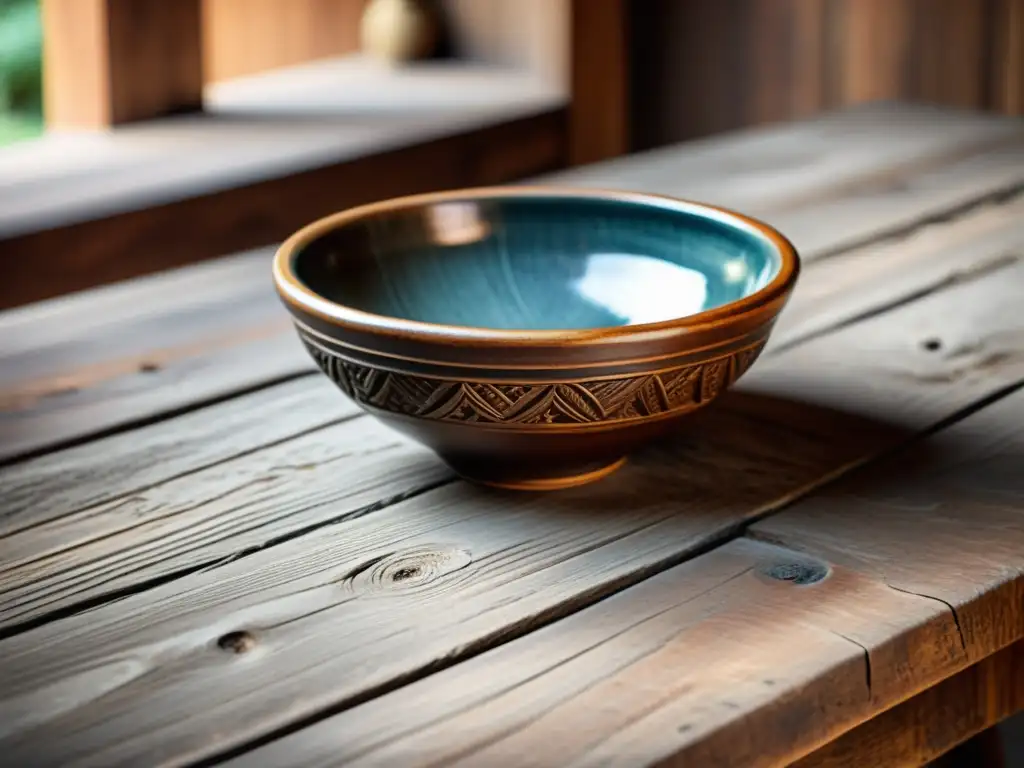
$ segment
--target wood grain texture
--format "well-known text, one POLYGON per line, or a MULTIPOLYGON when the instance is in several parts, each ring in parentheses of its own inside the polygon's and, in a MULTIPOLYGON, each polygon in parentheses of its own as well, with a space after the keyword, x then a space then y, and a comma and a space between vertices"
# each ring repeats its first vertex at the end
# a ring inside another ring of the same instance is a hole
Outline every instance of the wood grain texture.
POLYGON ((1024 446, 1020 426, 1024 404, 1024 392, 1018 391, 930 440, 919 450, 910 452, 902 460, 859 472, 806 503, 752 527, 752 535, 799 549, 809 549, 842 563, 853 563, 873 573, 895 589, 925 596, 947 607, 957 621, 968 658, 977 661, 1024 637, 1024 482, 1016 472, 1024 446))
POLYGON ((0 613, 4 630, 36 621, 39 617, 93 604, 98 599, 235 558, 283 540, 296 537, 309 528, 353 518, 452 479, 452 474, 427 450, 404 439, 368 418, 318 428, 292 439, 249 449, 253 451, 141 489, 130 495, 88 506, 25 532, 0 539, 0 613), (21 546, 26 537, 31 540, 31 548, 21 546))
POLYGON ((820 749, 800 765, 920 765, 975 732, 1022 708, 1021 640, 1024 634, 1024 480, 1016 472, 1024 442, 1018 428, 1024 413, 1024 388, 884 462, 844 477, 840 496, 829 486, 752 526, 753 540, 733 541, 532 634, 244 755, 235 765, 273 764, 287 755, 290 764, 494 764, 526 754, 529 765, 612 765, 626 755, 637 764, 782 766, 820 749))
POLYGON ((44 69, 45 117, 50 128, 97 128, 157 117, 176 112, 198 110, 202 104, 202 65, 200 0, 177 0, 171 4, 160 0, 44 0, 42 10, 45 65, 44 69))
POLYGON ((11 759, 62 755, 62 763, 132 763, 157 749, 173 765, 217 752, 325 707, 367 696, 419 669, 513 636, 639 578, 644 572, 691 550, 712 529, 727 526, 752 507, 793 491, 821 474, 823 460, 849 460, 830 451, 827 437, 789 436, 788 423, 759 428, 744 418, 730 429, 720 415, 698 442, 674 447, 604 484, 600 493, 570 492, 541 500, 527 495, 495 495, 458 483, 271 548, 232 563, 2 641, 0 668, 6 681, 0 721, 9 726, 1 743, 11 759), (218 650, 217 638, 242 630, 256 638, 262 653, 236 659, 218 650), (720 492, 722 473, 737 472, 750 479, 725 496, 720 492), (784 440, 786 461, 765 478, 759 472, 784 440), (81 678, 82 664, 95 671, 95 682, 81 678), (709 454, 711 441, 729 447, 709 454), (120 672, 122 657, 135 660, 120 672), (395 643, 416 637, 400 651, 395 643))
POLYGON ((1003 768, 1001 744, 990 742, 986 751, 968 748, 963 742, 1024 708, 1024 643, 1019 642, 988 657, 856 728, 794 764, 792 768, 851 768, 867 764, 875 768, 901 768, 927 765, 931 768, 965 768, 969 766, 1003 768), (947 751, 959 746, 959 754, 947 756, 947 751))
POLYGON ((619 764, 624 759, 635 765, 781 766, 873 710, 871 688, 896 676, 896 670, 882 669, 867 682, 864 646, 876 646, 895 661, 914 653, 934 670, 949 670, 962 660, 954 623, 929 601, 894 591, 863 573, 741 537, 525 637, 249 753, 231 764, 257 766, 285 761, 295 765, 467 765, 590 766, 619 764), (777 577, 797 573, 804 583, 777 577))
POLYGON ((172 273, 142 284, 122 284, 93 295, 75 296, 0 316, 0 333, 3 362, 0 366, 2 454, 7 457, 73 438, 101 433, 110 428, 207 401, 313 369, 310 359, 296 342, 288 320, 273 293, 269 275, 270 251, 261 251, 211 263, 191 271, 172 273))
POLYGON ((356 416, 360 412, 352 402, 342 397, 325 377, 309 376, 143 426, 128 433, 94 440, 0 470, 0 487, 4 503, 0 515, 0 537, 62 518, 73 513, 135 494, 174 477, 216 465, 237 455, 250 452, 356 416))
MULTIPOLYGON (((0 545, 0 561, 7 563, 6 584, 33 583, 13 590, 0 605, 0 624, 12 626, 154 579, 217 561, 237 548, 287 535, 351 510, 328 508, 280 515, 278 509, 246 513, 245 524, 254 530, 237 541, 224 534, 211 539, 196 536, 183 554, 181 544, 162 542, 170 518, 187 530, 191 514, 203 520, 215 514, 209 504, 194 508, 193 488, 204 487, 210 499, 229 494, 225 514, 235 514, 239 471, 248 477, 265 465, 248 453, 352 412, 352 406, 317 375, 285 386, 279 405, 261 407, 261 424, 250 424, 228 443, 210 448, 206 429, 186 435, 198 419, 227 427, 244 418, 245 402, 270 402, 276 389, 179 418, 161 429, 160 424, 116 436, 98 445, 111 457, 102 475, 102 491, 89 482, 81 488, 81 473, 60 474, 57 467, 80 468, 89 445, 14 465, 0 475, 10 501, 0 532, 33 529, 0 545), (117 578, 110 574, 119 562, 133 564, 128 573, 117 578), (121 468, 122 457, 135 453, 137 457, 121 468), (152 454, 138 448, 153 439, 152 454), (293 411, 292 399, 307 401, 293 411), (98 579, 96 562, 105 561, 98 579), (266 529, 257 530, 259 520, 266 520, 266 529)), ((1024 241, 1024 201, 1014 199, 926 228, 899 242, 867 246, 808 266, 764 356, 773 357, 816 337, 904 303, 991 275, 1016 274, 1024 241)), ((269 454, 305 452, 319 456, 328 444, 342 446, 374 435, 372 427, 350 424, 273 448, 269 454)), ((408 454, 394 451, 380 453, 360 470, 385 475, 408 454)), ((938 354, 941 369, 952 375, 946 353, 924 350, 912 340, 908 346, 927 363, 938 354)), ((116 322, 121 292, 110 290, 108 321, 116 322)), ((82 469, 95 473, 101 465, 90 461, 82 469)), ((396 493, 404 493, 416 485, 396 484, 396 493)), ((269 463, 284 466, 302 462, 278 459, 269 463)), ((847 377, 850 366, 841 364, 838 376, 847 377)), ((238 533, 231 523, 220 531, 238 533)), ((304 465, 329 463, 319 458, 304 465)), ((869 356, 864 365, 877 364, 869 356)), ((779 396, 792 397, 780 388, 779 396)))
MULTIPOLYGON (((739 539, 517 641, 260 748, 228 763, 236 768, 285 762, 298 766, 408 764, 482 765, 506 757, 527 740, 515 764, 542 765, 610 765, 599 742, 616 734, 616 725, 636 729, 635 715, 657 723, 655 737, 626 752, 636 764, 781 765, 828 729, 868 710, 862 651, 855 646, 872 632, 903 629, 947 644, 924 649, 931 660, 957 659, 955 630, 946 619, 921 620, 934 610, 863 575, 833 566, 826 582, 779 589, 763 573, 779 563, 814 569, 826 563, 739 539), (800 618, 782 630, 775 615, 756 622, 759 609, 748 604, 759 598, 781 613, 800 618), (874 617, 847 607, 851 595, 877 600, 874 617), (582 720, 590 727, 566 730, 558 724, 596 700, 582 720), (701 648, 721 647, 724 653, 699 667, 701 648), (787 686, 808 685, 797 706, 785 696, 787 686), (830 689, 809 670, 823 661, 830 689), (758 700, 755 718, 742 710, 741 700, 758 700), (902 617, 885 616, 888 610, 906 611, 902 617), (765 654, 751 661, 750 646, 765 654), (714 685, 717 674, 730 686, 714 685), (788 638, 790 654, 780 646, 788 638)), ((1018 642, 851 730, 792 765, 796 768, 919 766, 1022 707, 1022 647, 1018 642)))
POLYGON ((202 5, 204 75, 207 82, 222 80, 355 51, 359 48, 358 31, 360 19, 367 0, 230 0, 203 0, 202 5))
POLYGON ((765 353, 770 354, 808 338, 931 292, 977 279, 987 273, 1010 267, 1024 258, 1024 194, 1019 193, 1003 201, 980 206, 952 220, 941 220, 922 226, 907 236, 881 239, 832 257, 811 262, 800 288, 799 300, 790 304, 777 323, 765 353))
MULTIPOLYGON (((246 384, 256 385, 313 369, 295 339, 269 283, 269 250, 104 291, 101 305, 88 296, 0 315, 0 456, 10 457, 126 425, 231 393, 246 384), (194 303, 184 316, 169 297, 194 295, 194 303), (157 353, 159 369, 140 368, 157 353), (102 329, 90 315, 111 318, 102 329)), ((742 134, 626 158, 591 168, 543 178, 558 183, 629 188, 702 199, 760 216, 782 229, 796 244, 806 262, 887 234, 905 235, 925 219, 940 218, 977 201, 1018 187, 1024 179, 1024 134, 1018 124, 922 108, 874 107, 779 129, 742 134)))
MULTIPOLYGON (((730 401, 738 405, 709 410, 680 440, 659 447, 599 485, 553 496, 496 494, 456 482, 366 515, 345 520, 345 504, 330 509, 341 521, 236 560, 0 642, 0 670, 9 683, 0 721, 14 724, 2 744, 6 755, 62 755, 64 764, 133 762, 156 749, 173 763, 215 755, 319 712, 354 703, 583 607, 733 533, 738 525, 793 499, 838 471, 875 454, 1024 376, 1022 331, 1011 307, 1018 297, 1023 266, 1017 263, 781 352, 755 367, 730 401), (250 631, 261 650, 237 659, 216 648, 218 637, 250 631), (923 334, 943 339, 957 354, 937 355, 919 345, 923 334)), ((929 674, 950 674, 941 654, 908 678, 894 659, 899 655, 874 613, 847 633, 881 654, 873 666, 895 668, 893 679, 878 677, 871 690, 906 696, 929 674)), ((246 463, 253 478, 265 473, 289 504, 331 504, 341 489, 323 472, 314 480, 259 469, 261 450, 246 463)), ((231 501, 212 500, 183 512, 196 521, 198 535, 182 529, 183 542, 203 542, 205 527, 262 513, 258 486, 231 501)), ((922 627, 922 648, 935 647, 934 625, 956 627, 945 604, 912 594, 891 615, 922 627)), ((833 647, 819 658, 834 660, 834 649, 844 648, 866 696, 864 650, 855 643, 827 632, 833 647)), ((813 748, 831 732, 796 728, 791 752, 813 748)), ((807 684, 790 636, 774 638, 794 666, 794 691, 807 684)), ((63 589, 89 589, 89 570, 76 565, 62 575, 63 589)), ((163 492, 196 501, 184 479, 167 483, 163 492)), ((118 556, 144 563, 150 544, 142 543, 118 556)), ((737 645, 749 660, 747 635, 755 624, 743 619, 737 645)), ((643 733, 643 743, 665 746, 647 731, 650 722, 621 736, 643 733)), ((39 579, 35 595, 19 593, 18 606, 45 596, 39 579)), ((212 483, 207 493, 236 488, 238 483, 212 483)), ((191 545, 164 554, 187 559, 191 545)), ((622 741, 607 744, 608 748, 631 749, 622 741)))

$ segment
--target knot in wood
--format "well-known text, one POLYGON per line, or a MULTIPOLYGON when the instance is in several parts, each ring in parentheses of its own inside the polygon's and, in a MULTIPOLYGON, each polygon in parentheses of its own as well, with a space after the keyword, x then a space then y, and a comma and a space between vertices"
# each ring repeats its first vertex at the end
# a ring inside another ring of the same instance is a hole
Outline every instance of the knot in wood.
POLYGON ((828 566, 822 563, 808 560, 806 561, 798 561, 775 563, 768 566, 763 570, 764 575, 771 579, 791 583, 797 585, 809 585, 820 581, 828 575, 829 571, 828 566))
POLYGON ((349 572, 343 580, 347 588, 355 592, 407 590, 424 587, 453 572, 463 569, 472 562, 471 554, 463 549, 441 545, 391 553, 372 560, 349 572))
POLYGON ((248 652, 255 648, 256 644, 256 640, 249 632, 243 631, 236 631, 225 634, 218 639, 217 644, 220 649, 227 652, 235 654, 243 654, 248 652))

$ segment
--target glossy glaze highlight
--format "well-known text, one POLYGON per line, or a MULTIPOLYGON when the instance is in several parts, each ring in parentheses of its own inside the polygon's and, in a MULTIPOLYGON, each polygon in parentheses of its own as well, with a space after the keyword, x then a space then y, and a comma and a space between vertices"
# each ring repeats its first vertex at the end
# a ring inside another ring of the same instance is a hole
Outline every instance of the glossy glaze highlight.
POLYGON ((745 231, 696 214, 614 199, 561 200, 555 196, 483 201, 453 200, 419 208, 395 210, 370 220, 355 220, 315 240, 295 254, 294 269, 299 281, 329 301, 372 314, 432 324, 502 330, 579 330, 663 322, 689 316, 751 296, 778 274, 781 261, 769 242, 755 231, 745 231))

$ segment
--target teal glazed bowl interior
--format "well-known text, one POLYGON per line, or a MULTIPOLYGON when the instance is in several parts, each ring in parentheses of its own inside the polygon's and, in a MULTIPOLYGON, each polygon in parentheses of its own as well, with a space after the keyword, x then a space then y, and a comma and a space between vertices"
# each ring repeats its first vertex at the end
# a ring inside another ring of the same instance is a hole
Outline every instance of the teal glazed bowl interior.
POLYGON ((631 450, 676 428, 678 420, 714 399, 755 361, 798 276, 799 262, 793 246, 773 228, 740 214, 691 202, 630 192, 534 187, 472 189, 406 197, 351 209, 306 226, 281 246, 274 260, 274 281, 306 347, 321 369, 349 396, 370 413, 435 450, 455 471, 477 482, 522 489, 555 489, 599 479, 621 465, 631 450))

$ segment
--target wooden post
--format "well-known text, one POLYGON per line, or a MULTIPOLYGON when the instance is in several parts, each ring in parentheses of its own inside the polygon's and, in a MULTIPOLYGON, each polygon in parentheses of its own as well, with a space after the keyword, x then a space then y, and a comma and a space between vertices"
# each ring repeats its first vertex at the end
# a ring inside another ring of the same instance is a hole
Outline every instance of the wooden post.
POLYGON ((605 160, 628 152, 630 148, 629 48, 628 15, 630 3, 626 0, 573 0, 571 7, 570 36, 570 89, 571 95, 569 137, 570 162, 574 165, 605 160))
POLYGON ((44 47, 44 110, 48 126, 63 128, 99 128, 202 108, 201 0, 41 0, 44 47))

